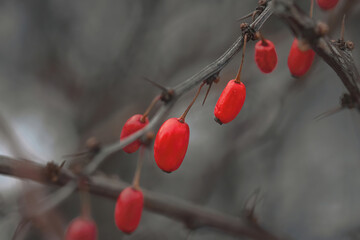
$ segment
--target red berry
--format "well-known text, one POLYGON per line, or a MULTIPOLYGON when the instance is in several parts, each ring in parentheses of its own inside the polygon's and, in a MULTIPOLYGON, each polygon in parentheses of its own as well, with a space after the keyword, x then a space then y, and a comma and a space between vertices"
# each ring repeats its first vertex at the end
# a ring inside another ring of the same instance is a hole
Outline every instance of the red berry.
POLYGON ((265 40, 264 39, 265 43, 261 40, 255 44, 255 60, 260 70, 264 73, 268 73, 272 72, 275 68, 277 64, 277 56, 274 44, 269 40, 265 40))
POLYGON ((298 44, 299 44, 298 40, 295 38, 291 47, 290 52, 288 58, 288 66, 290 71, 293 76, 298 77, 302 76, 307 73, 307 72, 310 68, 313 62, 315 56, 315 52, 311 49, 310 49, 303 51, 299 48, 298 44))
POLYGON ((141 218, 143 207, 144 199, 142 191, 136 190, 132 187, 127 187, 120 193, 116 203, 115 210, 115 222, 118 228, 125 233, 129 234, 136 230, 141 218))
MULTIPOLYGON (((136 114, 127 120, 123 127, 121 132, 120 139, 121 140, 132 134, 145 127, 149 122, 148 118, 146 117, 144 121, 142 123, 141 118, 144 116, 140 114, 136 114)), ((138 150, 141 144, 140 140, 136 140, 125 147, 122 149, 127 153, 132 153, 138 150)))
POLYGON ((338 1, 339 0, 317 0, 317 3, 321 9, 326 10, 332 9, 333 8, 337 5, 338 1))
POLYGON ((214 112, 215 116, 215 120, 221 124, 227 123, 233 120, 238 114, 242 108, 246 97, 246 90, 245 85, 241 82, 237 83, 234 78, 233 80, 229 81, 227 85, 223 91, 216 104, 214 112))
POLYGON ((182 163, 187 151, 189 141, 189 137, 190 133, 188 124, 180 119, 176 118, 171 118, 166 121, 162 125, 159 130, 156 137, 154 147, 154 157, 158 167, 164 171, 169 173, 178 169, 182 163))
POLYGON ((96 240, 97 238, 97 227, 94 221, 93 220, 82 217, 78 217, 73 220, 70 223, 67 229, 65 239, 68 240, 96 240))

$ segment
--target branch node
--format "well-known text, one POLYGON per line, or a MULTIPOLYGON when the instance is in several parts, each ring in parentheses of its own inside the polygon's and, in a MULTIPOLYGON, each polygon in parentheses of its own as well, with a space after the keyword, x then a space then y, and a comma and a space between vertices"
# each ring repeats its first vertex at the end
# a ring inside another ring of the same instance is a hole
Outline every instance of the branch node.
POLYGON ((337 39, 339 40, 331 40, 331 43, 339 49, 343 51, 351 51, 353 50, 355 46, 353 42, 351 41, 345 41, 341 39, 337 39))
POLYGON ((94 137, 92 137, 88 139, 87 140, 85 144, 86 148, 88 149, 90 153, 97 154, 101 149, 101 143, 94 137))
POLYGON ((146 146, 150 145, 152 141, 155 137, 155 133, 152 131, 147 132, 141 139, 140 138, 142 144, 146 145, 146 146))
POLYGON ((218 72, 214 74, 208 78, 203 81, 208 85, 212 84, 214 81, 214 83, 218 83, 220 80, 219 74, 218 72))
POLYGON ((357 106, 357 102, 355 98, 351 95, 347 93, 345 93, 341 96, 340 100, 340 104, 342 108, 346 108, 351 109, 355 108, 357 106))
POLYGON ((240 26, 240 28, 242 32, 243 37, 245 38, 245 35, 249 36, 248 37, 248 39, 255 40, 257 39, 256 34, 256 30, 247 23, 241 23, 240 26))
POLYGON ((55 163, 53 162, 49 162, 46 164, 45 171, 45 175, 47 179, 53 183, 55 183, 59 180, 59 176, 61 169, 62 168, 55 163))
POLYGON ((173 89, 170 89, 166 91, 163 91, 160 97, 160 100, 164 102, 165 103, 167 103, 171 101, 173 96, 174 96, 175 93, 173 89))

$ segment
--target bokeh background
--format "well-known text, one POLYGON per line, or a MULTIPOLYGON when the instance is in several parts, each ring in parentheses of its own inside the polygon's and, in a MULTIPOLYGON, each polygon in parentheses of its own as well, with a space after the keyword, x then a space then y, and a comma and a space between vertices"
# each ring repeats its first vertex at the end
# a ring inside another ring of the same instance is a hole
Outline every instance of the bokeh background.
MULTIPOLYGON (((48 161, 63 162, 63 155, 80 151, 88 137, 95 136, 104 144, 117 141, 123 124, 133 114, 142 113, 159 90, 141 79, 146 77, 169 87, 177 85, 220 56, 241 33, 237 19, 255 9, 257 0, 181 0, 141 0, 127 1, 105 0, 69 1, 43 0, 1 0, 0 5, 0 114, 18 137, 15 144, 2 132, 0 136, 0 154, 16 156, 16 144, 22 147, 24 156, 44 163, 48 161)), ((201 106, 204 90, 186 118, 191 130, 189 149, 181 168, 171 174, 164 174, 155 164, 151 147, 147 152, 141 182, 143 188, 182 199, 229 214, 241 216, 245 202, 259 188, 261 200, 257 205, 256 214, 262 226, 276 234, 294 239, 360 239, 360 126, 359 112, 346 110, 319 121, 313 120, 317 115, 336 107, 345 88, 334 72, 318 56, 309 74, 299 80, 291 77, 287 68, 287 57, 293 38, 287 26, 273 16, 264 25, 262 34, 276 44, 279 62, 275 71, 267 75, 261 74, 254 61, 254 41, 248 44, 242 80, 247 87, 247 98, 243 109, 234 122, 220 126, 213 119, 213 109, 217 99, 228 80, 234 78, 240 62, 240 54, 220 73, 221 81, 213 87, 205 105, 201 106)), ((116 229, 113 219, 114 201, 92 195, 92 214, 99 227, 99 239, 187 239, 189 231, 183 224, 145 210, 139 227, 133 235, 125 235, 116 229)), ((16 209, 26 197, 25 193, 31 192, 43 198, 48 190, 37 184, 0 176, 0 240, 10 240, 22 216, 16 209)), ((360 2, 356 0, 342 0, 334 11, 324 13, 315 5, 314 18, 329 21, 333 39, 339 37, 341 17, 338 13, 346 3, 351 5, 347 10, 346 37, 355 43, 354 60, 359 64, 359 42, 360 2)), ((74 194, 56 209, 56 217, 46 219, 47 227, 37 223, 30 227, 23 239, 57 239, 70 220, 80 214, 79 196, 74 194)), ((107 160, 98 173, 131 182, 136 165, 137 154, 130 155, 120 152, 107 160)), ((190 239, 237 239, 212 229, 204 228, 191 232, 190 239)), ((195 94, 195 88, 180 99, 167 117, 180 116, 195 94)), ((307 12, 311 1, 296 1, 307 12)))

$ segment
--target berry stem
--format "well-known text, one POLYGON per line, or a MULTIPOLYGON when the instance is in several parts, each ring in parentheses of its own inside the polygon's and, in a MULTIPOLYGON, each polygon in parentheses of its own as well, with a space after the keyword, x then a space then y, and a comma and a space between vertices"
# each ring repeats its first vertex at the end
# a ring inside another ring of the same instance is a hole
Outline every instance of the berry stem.
POLYGON ((81 189, 80 193, 81 211, 81 216, 84 218, 90 218, 91 216, 91 209, 90 198, 88 190, 88 188, 85 184, 81 182, 80 185, 80 189, 81 189))
POLYGON ((140 190, 140 180, 141 172, 144 156, 144 148, 146 148, 142 146, 140 149, 139 155, 137 163, 137 165, 132 185, 135 190, 140 190))
POLYGON ((341 31, 340 38, 341 42, 344 42, 344 37, 345 27, 345 23, 346 15, 344 15, 342 20, 341 31))
POLYGON ((159 99, 160 101, 160 96, 156 96, 152 101, 144 113, 140 119, 140 122, 144 123, 146 118, 152 109, 158 101, 159 99))
POLYGON ((262 42, 263 47, 264 46, 268 46, 269 45, 266 41, 266 40, 263 36, 260 31, 258 33, 260 38, 262 42))
POLYGON ((313 16, 314 2, 314 0, 311 0, 311 2, 309 14, 310 18, 314 17, 313 16))
POLYGON ((246 45, 247 41, 247 34, 245 34, 243 41, 244 42, 243 45, 242 58, 240 66, 236 77, 235 80, 236 83, 240 83, 241 82, 240 79, 241 73, 243 66, 245 54, 246 45))
POLYGON ((199 95, 202 88, 206 82, 204 81, 203 81, 198 90, 195 96, 190 104, 184 112, 179 119, 180 122, 184 122, 185 120, 185 118, 192 106, 196 100, 198 96, 199 95))

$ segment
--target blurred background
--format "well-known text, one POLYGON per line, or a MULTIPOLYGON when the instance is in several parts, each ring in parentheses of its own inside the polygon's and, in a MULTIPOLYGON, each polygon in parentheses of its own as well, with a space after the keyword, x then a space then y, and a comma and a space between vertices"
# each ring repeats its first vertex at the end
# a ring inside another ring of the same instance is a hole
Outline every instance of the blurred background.
MULTIPOLYGON (((222 54, 241 33, 237 19, 254 10, 257 5, 257 0, 181 0, 136 0, 132 1, 98 0, 77 1, 1 0, 0 8, 0 113, 12 130, 19 138, 17 142, 26 157, 44 163, 51 161, 62 163, 64 155, 82 150, 87 137, 96 136, 104 145, 118 140, 122 126, 130 116, 143 112, 159 90, 142 80, 144 76, 171 88, 199 71, 222 54)), ((273 16, 263 25, 262 34, 276 44, 279 62, 275 71, 267 75, 262 74, 254 62, 254 42, 248 43, 242 80, 247 88, 247 98, 240 114, 233 122, 220 126, 213 119, 214 106, 227 81, 235 77, 240 61, 240 54, 220 73, 221 81, 213 86, 205 105, 201 106, 205 89, 188 114, 187 121, 190 127, 190 142, 187 154, 180 169, 170 174, 165 174, 156 166, 151 147, 147 152, 141 182, 143 188, 202 205, 228 214, 241 216, 246 200, 259 188, 261 200, 257 205, 256 214, 262 226, 275 233, 293 239, 360 239, 360 116, 358 112, 346 110, 319 121, 313 120, 316 116, 337 106, 341 94, 347 91, 333 70, 317 57, 311 71, 301 79, 292 78, 287 67, 287 57, 293 38, 287 26, 273 16)), ((92 214, 99 227, 99 239, 187 239, 189 231, 183 224, 145 210, 139 228, 131 235, 125 235, 116 228, 113 218, 114 201, 92 195, 92 214)), ((30 191, 42 199, 48 190, 37 184, 0 176, 0 240, 11 239, 22 214, 15 210, 30 191)), ((315 5, 314 18, 329 22, 333 38, 338 39, 343 9, 347 14, 345 38, 355 42, 354 60, 359 63, 360 32, 357 24, 360 20, 360 2, 356 0, 342 0, 335 10, 324 13, 315 5)), ((80 214, 79 196, 75 193, 51 213, 56 216, 31 226, 22 239, 57 239, 70 221, 80 214)), ((131 183, 136 165, 137 153, 131 155, 120 152, 108 159, 98 172, 131 183)), ((213 229, 204 228, 191 232, 190 239, 238 239, 213 229)), ((179 117, 196 93, 194 88, 180 99, 167 117, 179 117)), ((16 148, 5 133, 0 133, 0 154, 16 157, 16 148)), ((298 0, 298 4, 307 12, 310 1, 298 0)))

